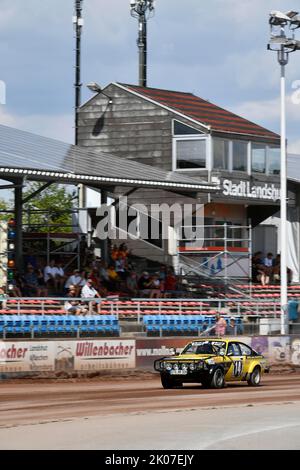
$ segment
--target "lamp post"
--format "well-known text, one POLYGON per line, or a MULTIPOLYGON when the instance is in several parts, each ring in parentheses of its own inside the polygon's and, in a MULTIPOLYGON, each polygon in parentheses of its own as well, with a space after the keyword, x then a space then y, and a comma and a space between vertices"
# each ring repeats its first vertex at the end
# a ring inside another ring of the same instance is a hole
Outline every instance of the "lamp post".
POLYGON ((300 18, 297 12, 291 11, 284 13, 277 11, 270 12, 269 22, 271 31, 271 36, 268 46, 268 50, 276 51, 279 64, 281 68, 281 149, 280 166, 281 170, 280 175, 280 233, 281 237, 280 244, 280 249, 281 255, 280 262, 281 322, 281 334, 287 334, 287 310, 288 300, 287 277, 287 182, 287 157, 286 134, 286 99, 285 68, 288 63, 290 53, 300 49, 300 42, 296 40, 294 30, 300 27, 300 18), (286 36, 289 31, 291 37, 286 36))
POLYGON ((131 16, 138 19, 139 25, 139 31, 138 38, 137 42, 139 50, 139 84, 142 88, 147 86, 147 20, 151 15, 154 16, 155 0, 130 0, 131 16))

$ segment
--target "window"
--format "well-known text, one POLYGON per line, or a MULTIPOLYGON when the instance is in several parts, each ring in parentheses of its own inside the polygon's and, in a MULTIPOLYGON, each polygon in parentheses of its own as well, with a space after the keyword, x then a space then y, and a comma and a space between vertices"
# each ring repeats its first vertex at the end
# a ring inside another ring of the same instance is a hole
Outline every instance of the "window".
POLYGON ((203 134, 202 132, 194 128, 175 120, 174 121, 174 135, 195 135, 203 134))
POLYGON ((220 139, 214 139, 213 144, 213 165, 214 169, 220 169, 227 170, 229 167, 229 141, 220 139))
POLYGON ((235 171, 241 171, 246 172, 247 170, 248 144, 247 142, 237 141, 233 141, 233 154, 232 158, 233 160, 232 165, 232 169, 235 171))
POLYGON ((252 356, 253 354, 252 349, 248 346, 242 343, 240 343, 240 347, 242 355, 245 356, 252 356))
POLYGON ((252 164, 252 171, 254 172, 261 173, 265 173, 266 169, 266 146, 263 144, 259 144, 253 143, 252 146, 251 158, 252 164))
POLYGON ((229 343, 228 348, 227 355, 238 356, 242 355, 241 354, 240 348, 238 344, 236 343, 229 343))
POLYGON ((189 169, 206 168, 206 138, 192 139, 176 139, 176 169, 189 169))
POLYGON ((269 147, 268 150, 268 173, 272 175, 279 175, 280 173, 280 148, 278 147, 269 147))

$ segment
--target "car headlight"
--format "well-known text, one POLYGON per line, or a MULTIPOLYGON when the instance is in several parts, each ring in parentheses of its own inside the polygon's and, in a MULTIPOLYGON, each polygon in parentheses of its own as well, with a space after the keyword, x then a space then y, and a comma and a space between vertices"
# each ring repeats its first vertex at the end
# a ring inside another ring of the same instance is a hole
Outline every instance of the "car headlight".
POLYGON ((197 369, 202 369, 204 365, 203 361, 201 361, 197 363, 196 366, 197 369))
POLYGON ((174 371, 175 370, 178 370, 179 368, 178 364, 175 363, 173 366, 174 371))
POLYGON ((188 367, 186 364, 182 364, 181 370, 182 369, 183 371, 187 371, 188 367))
POLYGON ((192 371, 196 370, 195 369, 195 364, 194 363, 190 363, 189 365, 189 369, 192 371))
POLYGON ((165 369, 169 371, 172 369, 172 365, 169 363, 163 363, 165 369))

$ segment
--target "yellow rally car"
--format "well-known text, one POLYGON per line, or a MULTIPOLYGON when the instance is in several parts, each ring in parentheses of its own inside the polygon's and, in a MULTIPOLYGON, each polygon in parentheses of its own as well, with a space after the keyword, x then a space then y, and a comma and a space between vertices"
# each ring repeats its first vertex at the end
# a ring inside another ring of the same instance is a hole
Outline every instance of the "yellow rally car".
POLYGON ((181 386, 186 382, 193 383, 200 383, 206 388, 220 388, 224 387, 226 381, 247 381, 250 386, 258 386, 264 373, 269 371, 266 360, 263 356, 259 354, 247 345, 239 341, 219 338, 210 338, 192 341, 188 344, 179 355, 159 359, 154 362, 154 366, 155 370, 160 372, 162 385, 165 389, 181 386))

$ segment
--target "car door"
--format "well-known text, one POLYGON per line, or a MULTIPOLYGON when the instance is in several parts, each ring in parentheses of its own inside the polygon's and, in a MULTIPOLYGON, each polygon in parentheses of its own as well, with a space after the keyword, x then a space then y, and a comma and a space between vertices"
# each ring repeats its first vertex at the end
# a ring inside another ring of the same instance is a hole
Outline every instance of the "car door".
POLYGON ((244 343, 240 343, 239 345, 241 350, 242 357, 245 359, 243 359, 244 369, 244 375, 248 372, 251 367, 253 359, 256 358, 253 356, 253 352, 251 348, 245 344, 244 343))
POLYGON ((241 379, 245 372, 245 356, 243 356, 238 342, 232 341, 228 343, 226 356, 227 362, 229 367, 225 379, 228 381, 237 381, 241 379))

